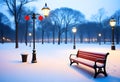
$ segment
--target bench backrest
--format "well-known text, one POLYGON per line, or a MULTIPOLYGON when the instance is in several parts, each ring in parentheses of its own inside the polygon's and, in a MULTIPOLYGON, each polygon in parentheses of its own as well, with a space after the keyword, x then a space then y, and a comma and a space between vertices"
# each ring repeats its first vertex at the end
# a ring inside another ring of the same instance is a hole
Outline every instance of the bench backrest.
POLYGON ((98 59, 105 59, 105 61, 100 60, 102 61, 97 61, 100 63, 105 63, 106 61, 107 56, 109 53, 104 54, 102 53, 96 53, 83 51, 78 50, 77 55, 75 56, 82 58, 93 61, 96 61, 98 59))

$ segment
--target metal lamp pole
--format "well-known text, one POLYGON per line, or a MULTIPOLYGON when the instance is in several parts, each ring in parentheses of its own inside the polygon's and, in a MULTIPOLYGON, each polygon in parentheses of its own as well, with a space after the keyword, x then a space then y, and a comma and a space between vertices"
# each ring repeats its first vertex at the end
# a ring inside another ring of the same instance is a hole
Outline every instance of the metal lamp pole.
MULTIPOLYGON (((37 63, 36 56, 35 43, 35 23, 36 15, 40 15, 38 14, 33 13, 32 15, 33 23, 33 51, 32 55, 33 53, 32 59, 32 63, 37 63)), ((51 8, 47 7, 47 3, 45 3, 45 6, 40 10, 42 10, 45 17, 47 17, 49 15, 49 11, 50 9, 51 8)), ((39 16, 39 20, 42 20, 44 18, 41 16, 39 16)))
POLYGON ((101 45, 101 33, 98 34, 99 40, 99 45, 101 45))
MULTIPOLYGON (((33 25, 33 47, 32 60, 31 62, 33 63, 37 63, 36 55, 35 42, 35 25, 36 15, 40 15, 41 14, 37 14, 33 13, 32 15, 33 25)), ((47 17, 49 14, 50 8, 47 7, 47 3, 45 3, 45 6, 40 10, 42 10, 45 17, 47 17)), ((26 17, 25 15, 25 19, 28 20, 31 18, 27 15, 26 17)), ((43 20, 43 17, 41 16, 39 16, 39 20, 43 20)))
POLYGON ((35 43, 35 24, 36 14, 34 13, 32 14, 33 24, 33 51, 32 55, 33 53, 32 58, 32 63, 37 63, 36 56, 35 43))
POLYGON ((31 39, 32 33, 27 34, 29 35, 29 44, 30 42, 29 46, 31 47, 31 39))
POLYGON ((110 20, 110 25, 112 29, 112 41, 111 50, 115 50, 115 46, 114 39, 114 29, 116 24, 116 20, 113 18, 111 19, 110 20))
POLYGON ((72 31, 74 34, 74 42, 73 49, 76 49, 76 44, 75 41, 76 43, 75 38, 77 30, 75 26, 74 28, 73 26, 72 31))

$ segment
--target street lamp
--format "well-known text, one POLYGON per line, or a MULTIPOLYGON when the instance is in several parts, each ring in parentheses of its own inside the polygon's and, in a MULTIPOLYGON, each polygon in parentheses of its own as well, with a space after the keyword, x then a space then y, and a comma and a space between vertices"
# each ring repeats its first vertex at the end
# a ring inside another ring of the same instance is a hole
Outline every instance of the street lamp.
POLYGON ((109 22, 112 29, 112 41, 111 50, 115 50, 114 37, 114 29, 116 24, 116 20, 113 18, 109 20, 111 21, 109 22))
POLYGON ((74 27, 73 26, 72 31, 74 34, 74 42, 73 49, 76 49, 75 41, 75 37, 77 30, 77 29, 78 28, 74 27))
MULTIPOLYGON (((33 24, 33 47, 32 60, 31 62, 33 63, 37 63, 36 56, 35 43, 35 24, 36 16, 39 15, 40 15, 38 18, 41 22, 43 19, 43 17, 39 14, 32 13, 34 14, 30 15, 32 16, 33 24)), ((47 17, 49 14, 50 8, 47 7, 47 3, 45 3, 45 6, 40 10, 42 10, 45 17, 47 17)), ((30 20, 28 19, 30 18, 29 15, 28 16, 27 14, 26 19, 30 20)))
POLYGON ((101 45, 101 33, 98 34, 99 40, 99 45, 101 45))
POLYGON ((45 3, 45 6, 40 10, 42 10, 45 17, 47 17, 49 15, 50 9, 47 5, 47 3, 45 3))
POLYGON ((31 38, 29 38, 30 45, 29 45, 31 48, 31 39, 32 33, 30 33, 27 35, 31 38))

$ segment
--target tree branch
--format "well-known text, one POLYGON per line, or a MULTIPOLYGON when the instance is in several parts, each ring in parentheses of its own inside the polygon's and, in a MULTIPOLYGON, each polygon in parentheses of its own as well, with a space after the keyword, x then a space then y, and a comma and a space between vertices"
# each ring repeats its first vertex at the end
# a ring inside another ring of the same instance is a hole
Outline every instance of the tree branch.
POLYGON ((14 13, 11 7, 10 6, 9 2, 7 1, 9 0, 4 0, 8 7, 8 8, 13 15, 14 15, 14 13))

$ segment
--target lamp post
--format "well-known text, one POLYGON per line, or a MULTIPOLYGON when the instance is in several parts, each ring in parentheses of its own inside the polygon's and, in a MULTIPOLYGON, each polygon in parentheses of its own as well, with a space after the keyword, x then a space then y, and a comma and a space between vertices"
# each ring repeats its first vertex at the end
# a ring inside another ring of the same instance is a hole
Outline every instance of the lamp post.
POLYGON ((111 50, 115 50, 115 46, 114 39, 114 29, 116 24, 116 20, 114 18, 110 19, 110 22, 109 22, 112 29, 112 41, 111 50))
POLYGON ((76 49, 75 38, 75 37, 77 30, 75 26, 74 28, 73 26, 72 31, 74 34, 74 42, 73 49, 76 49))
MULTIPOLYGON (((35 16, 40 15, 38 18, 38 19, 42 21, 43 19, 43 17, 39 14, 32 13, 34 14, 30 15, 32 16, 33 24, 33 48, 32 59, 31 63, 37 63, 36 55, 35 42, 35 21, 37 17, 35 16)), ((45 6, 40 10, 42 10, 45 17, 47 17, 49 14, 50 9, 47 7, 47 3, 45 3, 45 6)), ((30 18, 28 17, 27 17, 25 18, 30 18)), ((28 14, 27 16, 29 16, 28 14)))
POLYGON ((99 45, 101 45, 101 33, 98 34, 99 40, 99 45))
POLYGON ((47 3, 45 3, 45 6, 40 10, 42 10, 45 17, 47 17, 49 15, 50 9, 47 5, 47 3))
POLYGON ((30 33, 28 34, 30 38, 29 39, 30 45, 29 45, 31 48, 31 39, 32 33, 30 33))

